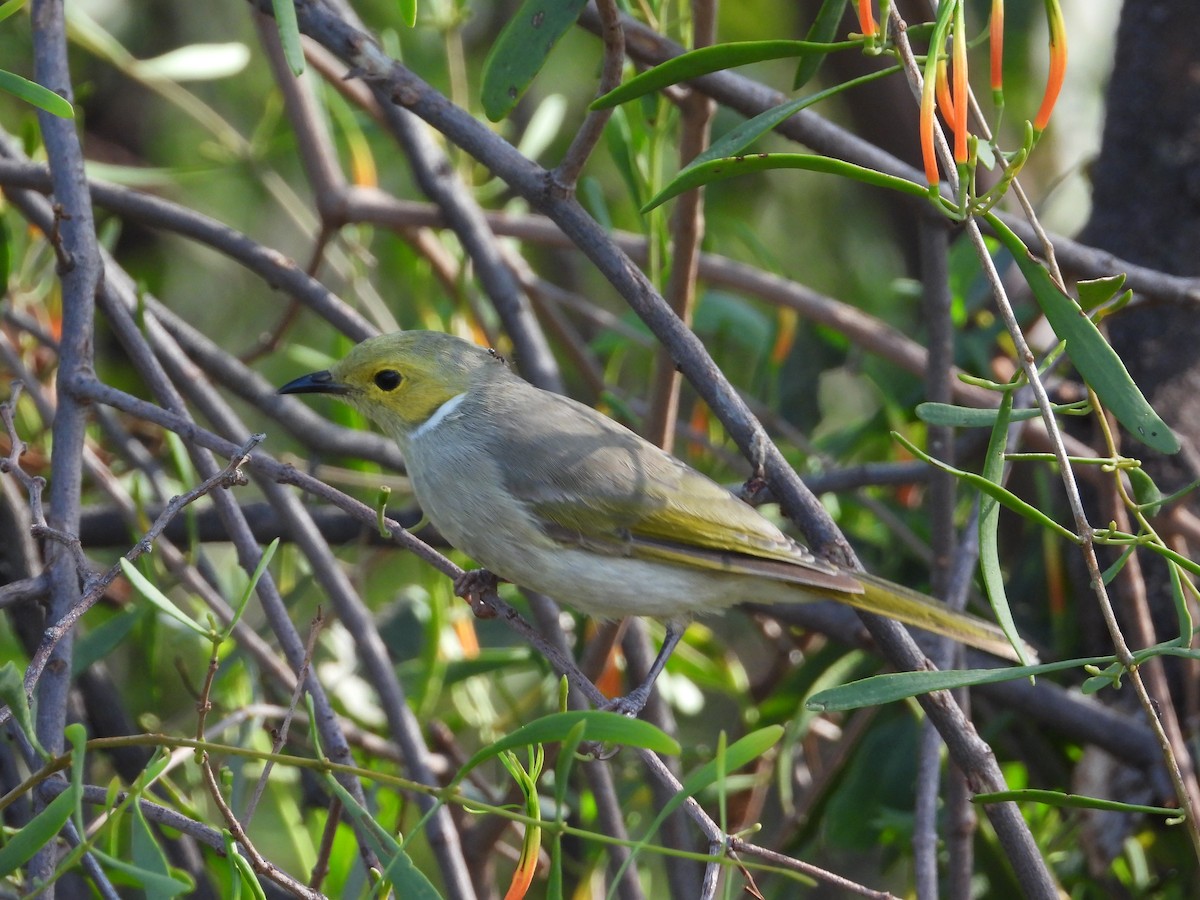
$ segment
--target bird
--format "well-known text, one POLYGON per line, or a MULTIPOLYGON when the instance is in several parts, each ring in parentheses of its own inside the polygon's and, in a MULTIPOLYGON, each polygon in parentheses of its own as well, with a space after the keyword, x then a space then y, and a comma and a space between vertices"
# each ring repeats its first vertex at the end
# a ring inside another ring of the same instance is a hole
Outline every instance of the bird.
POLYGON ((952 609, 920 592, 820 559, 745 502, 700 472, 593 408, 526 382, 495 352, 444 332, 409 330, 366 338, 328 370, 309 373, 278 388, 280 394, 330 394, 361 412, 399 445, 417 502, 438 533, 493 575, 602 620, 641 615, 661 620, 667 626, 662 648, 643 682, 609 708, 637 716, 689 622, 697 615, 721 611, 740 602, 787 603, 831 599, 951 638, 1011 660, 1020 656, 997 625, 952 609))

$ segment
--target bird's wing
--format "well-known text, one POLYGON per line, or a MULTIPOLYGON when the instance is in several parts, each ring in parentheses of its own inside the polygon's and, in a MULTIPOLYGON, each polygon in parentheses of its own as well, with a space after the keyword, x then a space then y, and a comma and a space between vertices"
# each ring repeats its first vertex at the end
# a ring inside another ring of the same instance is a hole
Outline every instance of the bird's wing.
POLYGON ((703 475, 593 409, 553 394, 535 416, 524 413, 531 405, 516 403, 505 418, 504 439, 510 452, 506 454, 505 485, 543 525, 549 537, 598 552, 675 562, 719 571, 752 574, 845 593, 860 593, 863 587, 851 576, 812 555, 746 504, 703 475))

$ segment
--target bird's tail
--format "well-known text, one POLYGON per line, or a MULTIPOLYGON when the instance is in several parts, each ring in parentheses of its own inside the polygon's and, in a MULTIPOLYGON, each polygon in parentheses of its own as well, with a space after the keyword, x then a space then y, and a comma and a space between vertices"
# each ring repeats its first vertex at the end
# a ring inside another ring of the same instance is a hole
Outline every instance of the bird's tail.
MULTIPOLYGON (((963 643, 1012 661, 1021 662, 1020 657, 1005 634, 997 625, 969 614, 950 609, 944 604, 924 594, 878 577, 856 572, 854 576, 863 586, 864 592, 856 594, 838 594, 839 601, 963 643)), ((1022 648, 1028 663, 1037 663, 1037 653, 1030 647, 1024 644, 1022 648)))

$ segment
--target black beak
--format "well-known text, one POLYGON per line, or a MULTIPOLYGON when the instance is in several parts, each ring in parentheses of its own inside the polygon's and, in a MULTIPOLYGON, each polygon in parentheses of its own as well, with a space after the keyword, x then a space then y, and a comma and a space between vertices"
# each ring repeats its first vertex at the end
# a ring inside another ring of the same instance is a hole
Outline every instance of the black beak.
POLYGON ((278 389, 278 394, 321 393, 343 395, 350 393, 350 387, 334 381, 331 372, 326 370, 312 373, 302 376, 286 384, 278 389))

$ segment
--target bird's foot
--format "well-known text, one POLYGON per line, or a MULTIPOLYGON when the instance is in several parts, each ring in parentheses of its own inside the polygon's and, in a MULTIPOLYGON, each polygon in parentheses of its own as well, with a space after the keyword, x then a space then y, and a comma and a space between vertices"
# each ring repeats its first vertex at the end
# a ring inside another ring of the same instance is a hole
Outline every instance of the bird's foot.
POLYGON ((632 718, 638 717, 648 701, 652 684, 643 684, 626 695, 621 697, 611 699, 601 706, 601 710, 617 713, 632 718))
POLYGON ((497 612, 492 600, 496 595, 499 578, 486 569, 475 569, 464 572, 453 580, 455 594, 467 601, 476 617, 484 619, 496 618, 497 612))

